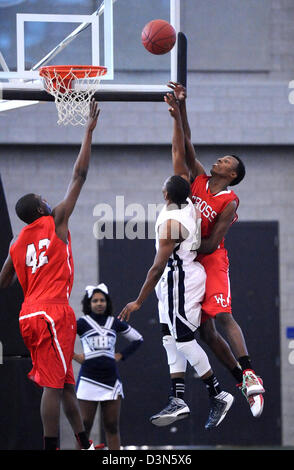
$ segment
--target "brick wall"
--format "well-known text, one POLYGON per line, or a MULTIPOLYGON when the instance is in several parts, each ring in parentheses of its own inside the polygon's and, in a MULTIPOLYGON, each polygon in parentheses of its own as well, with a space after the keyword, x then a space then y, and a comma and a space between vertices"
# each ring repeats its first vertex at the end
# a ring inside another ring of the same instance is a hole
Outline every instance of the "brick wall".
MULTIPOLYGON (((271 69, 267 72, 243 73, 188 73, 188 108, 193 140, 206 167, 210 166, 216 154, 234 151, 244 157, 247 168, 247 179, 238 187, 241 203, 239 212, 240 220, 278 220, 280 229, 280 291, 281 353, 283 444, 294 446, 293 367, 289 362, 289 341, 285 336, 285 327, 293 325, 293 280, 294 256, 293 191, 294 169, 293 149, 294 139, 294 107, 288 101, 288 82, 293 79, 294 47, 294 5, 292 0, 271 0, 270 38, 271 69)), ((161 201, 160 187, 166 176, 171 173, 170 157, 171 123, 165 103, 102 103, 101 119, 93 138, 94 143, 93 156, 90 173, 71 221, 74 254, 76 262, 76 275, 72 298, 73 307, 79 312, 81 294, 86 282, 95 282, 97 275, 95 263, 96 243, 92 231, 94 221, 93 208, 101 201, 115 204, 115 195, 126 195, 126 204, 133 202, 144 203, 161 201)), ((63 197, 74 160, 83 134, 82 130, 69 127, 65 128, 56 126, 56 111, 53 104, 43 104, 0 114, 0 169, 15 233, 21 226, 14 215, 13 206, 18 197, 32 189, 45 195, 51 203, 56 203, 63 197)), ((67 445, 71 438, 64 427, 64 441, 67 445)))

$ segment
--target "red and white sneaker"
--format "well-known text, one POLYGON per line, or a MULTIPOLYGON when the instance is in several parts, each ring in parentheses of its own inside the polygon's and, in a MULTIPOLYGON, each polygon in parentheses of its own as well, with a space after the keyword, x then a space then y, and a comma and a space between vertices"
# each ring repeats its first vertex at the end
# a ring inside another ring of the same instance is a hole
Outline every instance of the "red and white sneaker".
POLYGON ((263 394, 259 394, 255 395, 252 395, 247 398, 248 403, 249 403, 252 414, 255 417, 260 417, 263 411, 264 403, 264 401, 263 394))
POLYGON ((242 390, 244 389, 246 392, 246 397, 248 397, 252 395, 261 394, 265 392, 263 385, 262 379, 256 376, 256 375, 253 370, 249 369, 243 371, 243 377, 242 390))
MULTIPOLYGON (((243 384, 238 384, 237 387, 239 388, 249 404, 251 412, 254 417, 260 417, 263 411, 264 403, 264 399, 262 393, 251 395, 248 396, 246 392, 246 386, 243 386, 243 384)), ((257 378, 262 387, 263 389, 263 382, 261 378, 257 378)))
POLYGON ((100 443, 102 444, 95 445, 95 450, 104 449, 105 448, 105 444, 104 443, 100 443))

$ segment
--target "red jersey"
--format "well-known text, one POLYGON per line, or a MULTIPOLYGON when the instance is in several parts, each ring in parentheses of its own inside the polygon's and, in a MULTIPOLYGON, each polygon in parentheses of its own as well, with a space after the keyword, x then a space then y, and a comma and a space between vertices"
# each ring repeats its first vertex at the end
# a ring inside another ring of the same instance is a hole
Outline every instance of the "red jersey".
MULTIPOLYGON (((227 205, 232 201, 236 201, 237 205, 237 209, 239 204, 239 200, 235 193, 231 190, 226 190, 213 194, 209 188, 209 180, 212 176, 202 175, 196 177, 192 184, 191 184, 192 200, 196 207, 201 212, 201 234, 202 238, 208 238, 218 218, 219 214, 221 214, 227 205)), ((224 238, 219 245, 222 249, 224 246, 224 238)), ((233 223, 238 219, 237 212, 232 223, 233 223)))
POLYGON ((49 302, 51 303, 68 302, 73 283, 73 276, 74 270, 71 246, 71 238, 68 231, 68 244, 64 243, 55 233, 55 222, 53 216, 42 216, 22 229, 17 239, 12 245, 10 249, 10 255, 19 281, 22 287, 24 295, 24 301, 31 303, 49 302))

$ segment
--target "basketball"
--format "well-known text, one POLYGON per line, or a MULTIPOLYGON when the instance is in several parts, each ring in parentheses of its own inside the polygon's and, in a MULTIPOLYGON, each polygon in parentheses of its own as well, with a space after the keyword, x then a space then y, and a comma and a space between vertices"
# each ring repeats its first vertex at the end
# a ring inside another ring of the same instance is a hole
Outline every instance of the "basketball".
POLYGON ((149 52, 153 54, 160 55, 168 53, 173 47, 176 41, 176 32, 172 25, 166 21, 161 19, 153 20, 146 24, 142 31, 142 44, 149 52))

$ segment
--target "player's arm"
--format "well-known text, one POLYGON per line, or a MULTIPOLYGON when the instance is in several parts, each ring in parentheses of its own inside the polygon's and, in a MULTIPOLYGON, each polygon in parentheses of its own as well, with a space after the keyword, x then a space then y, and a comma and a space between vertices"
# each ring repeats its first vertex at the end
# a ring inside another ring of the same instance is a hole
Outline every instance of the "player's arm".
POLYGON ((170 114, 173 118, 173 125, 172 148, 172 159, 174 174, 182 177, 189 181, 189 171, 185 159, 185 141, 180 112, 178 104, 174 96, 170 92, 163 98, 169 107, 168 109, 170 114))
POLYGON ((174 95, 178 102, 179 106, 182 123, 184 133, 185 143, 185 156, 186 164, 188 168, 190 175, 190 179, 193 180, 198 176, 202 174, 206 174, 204 168, 200 162, 197 158, 194 146, 191 140, 191 131, 190 126, 188 120, 186 104, 186 100, 187 96, 186 88, 182 85, 176 82, 171 81, 167 85, 174 91, 174 95))
POLYGON ((206 173, 203 166, 202 165, 197 158, 194 146, 190 139, 185 136, 185 152, 186 164, 189 170, 190 176, 190 181, 192 181, 198 176, 203 174, 205 175, 206 173))
POLYGON ((97 104, 93 99, 90 104, 90 108, 88 120, 86 125, 85 132, 79 154, 74 165, 72 176, 65 196, 62 202, 53 209, 52 214, 55 220, 56 232, 62 239, 67 237, 67 228, 68 220, 74 209, 76 203, 86 179, 89 166, 90 158, 91 154, 92 134, 96 126, 100 110, 97 104))
POLYGON ((17 278, 13 263, 10 254, 9 254, 5 261, 0 273, 0 288, 5 288, 9 287, 15 282, 17 278))
POLYGON ((153 263, 147 274, 145 281, 136 300, 127 304, 118 316, 119 319, 128 321, 130 317, 131 312, 139 310, 142 304, 152 292, 160 279, 163 273, 169 258, 171 255, 178 240, 175 238, 175 234, 179 234, 180 226, 179 228, 179 223, 173 220, 169 220, 160 227, 159 247, 153 263))
POLYGON ((128 340, 131 343, 128 345, 120 352, 115 353, 115 359, 118 363, 121 360, 125 360, 131 355, 136 352, 143 342, 143 338, 142 336, 135 328, 131 327, 126 323, 122 321, 118 322, 120 323, 122 327, 127 326, 127 329, 121 331, 123 338, 128 340))
POLYGON ((235 201, 231 201, 226 207, 220 215, 217 221, 214 226, 212 231, 209 237, 201 240, 201 244, 197 252, 207 254, 213 253, 217 248, 220 243, 227 232, 229 228, 235 217, 237 205, 235 201))
POLYGON ((4 263, 0 272, 0 288, 7 288, 14 284, 15 281, 16 283, 17 277, 10 253, 10 249, 12 245, 16 240, 18 236, 14 236, 10 243, 8 255, 4 263))

